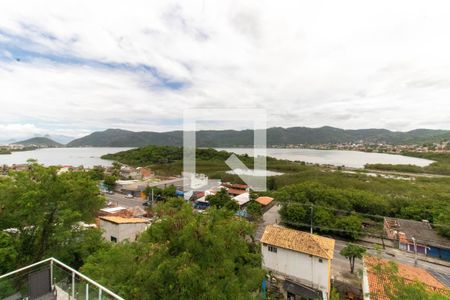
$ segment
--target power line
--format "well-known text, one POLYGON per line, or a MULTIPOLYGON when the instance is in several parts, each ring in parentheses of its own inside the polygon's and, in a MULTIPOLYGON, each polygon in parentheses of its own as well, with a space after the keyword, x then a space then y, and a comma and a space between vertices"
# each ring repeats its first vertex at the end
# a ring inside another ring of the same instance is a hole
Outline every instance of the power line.
MULTIPOLYGON (((394 218, 396 217, 385 216, 359 212, 355 211, 340 209, 315 204, 311 203, 302 203, 294 201, 287 201, 285 202, 280 202, 283 204, 287 203, 288 204, 292 203, 310 207, 311 206, 312 206, 329 210, 346 213, 349 214, 355 214, 363 216, 377 218, 381 219, 388 218, 394 218)), ((450 228, 450 225, 439 224, 433 223, 429 223, 433 226, 446 228, 450 228)))
MULTIPOLYGON (((359 231, 342 229, 329 227, 318 225, 314 225, 313 228, 318 229, 330 231, 343 232, 348 233, 352 233, 360 235, 363 234, 376 237, 381 238, 385 240, 396 241, 399 239, 395 239, 387 237, 384 233, 378 233, 378 234, 365 231, 359 231)), ((297 222, 286 221, 282 221, 284 224, 297 226, 310 227, 310 224, 297 222)), ((421 242, 427 242, 438 243, 439 245, 439 242, 434 240, 428 240, 420 239, 421 242)))

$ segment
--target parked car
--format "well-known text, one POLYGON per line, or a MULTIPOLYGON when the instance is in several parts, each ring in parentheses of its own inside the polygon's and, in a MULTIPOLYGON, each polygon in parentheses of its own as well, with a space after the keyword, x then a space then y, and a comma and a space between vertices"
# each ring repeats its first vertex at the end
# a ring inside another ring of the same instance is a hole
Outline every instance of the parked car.
POLYGON ((128 194, 124 197, 128 198, 132 198, 135 197, 131 194, 128 194))
POLYGON ((144 204, 141 205, 146 206, 151 206, 152 202, 151 204, 151 200, 148 200, 142 203, 144 204))

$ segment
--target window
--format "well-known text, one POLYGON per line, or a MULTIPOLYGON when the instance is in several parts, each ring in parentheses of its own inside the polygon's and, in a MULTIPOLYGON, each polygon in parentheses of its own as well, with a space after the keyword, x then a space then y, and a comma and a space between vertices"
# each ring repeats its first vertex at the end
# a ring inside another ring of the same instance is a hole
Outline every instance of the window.
POLYGON ((322 263, 323 262, 322 258, 319 258, 319 263, 322 263))
POLYGON ((270 252, 277 253, 277 248, 273 246, 270 245, 269 244, 268 249, 270 252))
POLYGON ((112 242, 117 243, 117 238, 113 236, 112 235, 110 239, 111 241, 112 242))

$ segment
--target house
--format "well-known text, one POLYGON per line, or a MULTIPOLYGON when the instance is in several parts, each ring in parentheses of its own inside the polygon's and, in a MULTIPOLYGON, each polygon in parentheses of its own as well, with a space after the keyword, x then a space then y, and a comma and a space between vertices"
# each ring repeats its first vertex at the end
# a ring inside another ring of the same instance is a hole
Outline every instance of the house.
POLYGON ((135 218, 131 217, 129 218, 117 216, 101 216, 100 219, 100 227, 103 231, 103 237, 107 240, 113 242, 120 242, 126 240, 135 241, 140 233, 144 231, 148 227, 150 223, 148 219, 140 218, 135 218))
POLYGON ((264 212, 271 208, 273 206, 275 202, 274 201, 273 202, 274 198, 266 196, 261 196, 254 200, 261 205, 262 209, 264 212))
MULTIPOLYGON (((363 257, 363 278, 362 287, 364 300, 389 300, 385 290, 390 283, 390 278, 387 278, 387 275, 382 273, 380 266, 386 265, 390 262, 388 260, 369 256, 363 257)), ((449 289, 434 276, 431 272, 417 267, 409 266, 404 264, 396 263, 398 272, 397 275, 404 279, 407 282, 419 282, 425 285, 427 290, 444 294, 449 292, 449 289)))
POLYGON ((149 179, 155 176, 154 172, 151 169, 143 167, 139 167, 136 169, 139 173, 139 179, 144 180, 149 179))
POLYGON ((248 192, 244 192, 246 193, 243 193, 234 197, 233 196, 233 200, 237 202, 239 206, 240 209, 243 209, 246 204, 250 201, 250 196, 248 192))
POLYGON ((249 187, 248 185, 240 184, 235 184, 226 183, 222 184, 222 187, 226 189, 229 195, 233 197, 244 193, 249 192, 249 187))
POLYGON ((331 287, 331 265, 334 253, 335 240, 306 232, 290 229, 276 225, 267 225, 261 239, 261 245, 263 260, 262 266, 284 282, 283 288, 288 299, 329 299, 331 287))
POLYGON ((415 251, 415 247, 414 242, 416 245, 417 253, 440 259, 450 260, 450 240, 437 234, 433 229, 428 221, 418 221, 384 217, 384 229, 388 237, 388 238, 396 240, 399 249, 402 250, 414 253, 415 251))
POLYGON ((116 215, 126 210, 127 208, 121 206, 118 206, 114 207, 106 207, 99 210, 98 215, 101 216, 109 216, 116 215))

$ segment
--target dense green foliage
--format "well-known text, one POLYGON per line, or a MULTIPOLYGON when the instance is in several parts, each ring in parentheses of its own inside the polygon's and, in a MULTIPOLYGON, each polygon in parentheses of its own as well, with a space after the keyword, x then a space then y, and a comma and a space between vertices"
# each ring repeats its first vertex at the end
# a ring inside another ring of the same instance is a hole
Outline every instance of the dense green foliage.
POLYGON ((105 187, 106 187, 108 191, 113 191, 116 185, 117 177, 110 175, 108 175, 104 177, 103 183, 105 187))
POLYGON ((81 270, 94 279, 109 287, 127 299, 254 299, 265 273, 261 268, 261 257, 258 246, 249 237, 253 236, 254 229, 252 224, 242 219, 235 218, 232 212, 225 210, 208 209, 208 213, 195 213, 190 206, 176 198, 158 206, 157 215, 160 219, 145 231, 136 243, 120 243, 91 256, 81 270))
POLYGON ((407 164, 409 165, 399 164, 394 165, 392 164, 366 164, 364 169, 375 170, 392 171, 396 172, 409 173, 423 173, 425 172, 424 168, 414 165, 407 164))
POLYGON ((340 251, 340 254, 348 259, 350 264, 350 270, 352 274, 354 272, 355 260, 358 259, 362 259, 362 258, 366 251, 366 248, 355 244, 349 243, 340 251))
POLYGON ((105 173, 105 169, 101 166, 94 166, 93 168, 88 171, 88 173, 91 178, 92 179, 98 181, 103 180, 105 176, 104 171, 105 173))
POLYGON ((0 148, 0 155, 5 154, 11 154, 12 152, 10 150, 2 148, 0 148))
POLYGON ((159 201, 168 199, 172 197, 176 197, 176 188, 173 184, 169 186, 164 188, 153 187, 147 186, 144 191, 143 191, 146 196, 146 197, 151 198, 153 192, 153 198, 155 201, 159 201))
MULTIPOLYGON (((313 223, 321 232, 332 232, 352 238, 356 238, 361 230, 361 221, 367 217, 382 224, 382 216, 390 216, 418 220, 427 219, 434 223, 438 232, 449 237, 450 216, 450 179, 418 179, 414 182, 369 177, 362 175, 356 175, 320 172, 317 176, 313 177, 297 175, 303 179, 303 183, 285 186, 274 193, 275 198, 284 204, 280 212, 284 222, 293 226, 302 227, 308 227, 311 219, 310 208, 314 204, 313 223), (350 212, 358 212, 353 217, 350 212)), ((383 232, 379 230, 379 235, 383 232)))
POLYGON ((211 207, 214 207, 218 209, 223 208, 225 208, 233 212, 238 210, 239 206, 236 201, 235 201, 230 197, 225 189, 222 189, 213 195, 209 195, 205 198, 209 203, 211 207))
POLYGON ((403 165, 381 164, 367 164, 364 168, 369 169, 391 171, 411 173, 423 173, 443 175, 450 175, 450 153, 421 152, 406 152, 402 155, 410 156, 427 159, 435 161, 428 166, 422 167, 417 166, 413 165, 403 165))
POLYGON ((261 218, 263 213, 261 205, 257 202, 253 200, 252 200, 247 204, 246 209, 252 220, 256 220, 261 218))
POLYGON ((19 172, 13 172, 7 177, 0 177, 0 272, 4 272, 42 259, 50 256, 54 256, 77 268, 83 263, 83 259, 101 246, 101 234, 99 230, 93 229, 84 229, 79 226, 79 222, 93 222, 96 213, 104 203, 104 198, 98 195, 98 189, 95 183, 86 172, 69 172, 57 175, 57 168, 48 168, 35 164, 31 164, 29 171, 19 172))

